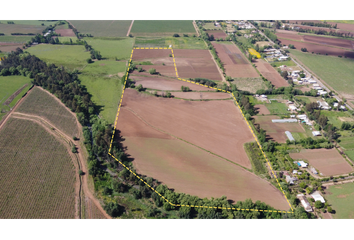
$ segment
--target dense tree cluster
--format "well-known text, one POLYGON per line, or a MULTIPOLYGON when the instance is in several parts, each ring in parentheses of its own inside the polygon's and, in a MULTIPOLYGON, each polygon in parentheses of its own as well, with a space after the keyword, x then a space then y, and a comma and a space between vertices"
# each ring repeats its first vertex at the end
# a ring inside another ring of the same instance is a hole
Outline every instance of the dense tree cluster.
POLYGON ((337 28, 337 24, 333 25, 327 23, 317 22, 301 22, 301 25, 314 26, 318 27, 331 28, 337 28))

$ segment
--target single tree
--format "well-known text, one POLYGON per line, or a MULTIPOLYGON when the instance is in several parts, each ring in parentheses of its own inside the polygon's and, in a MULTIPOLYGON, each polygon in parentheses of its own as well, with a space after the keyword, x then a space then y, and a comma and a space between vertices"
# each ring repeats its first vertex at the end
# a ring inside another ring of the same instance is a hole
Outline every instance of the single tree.
POLYGON ((156 74, 156 69, 152 68, 148 70, 150 71, 149 72, 151 75, 156 74))

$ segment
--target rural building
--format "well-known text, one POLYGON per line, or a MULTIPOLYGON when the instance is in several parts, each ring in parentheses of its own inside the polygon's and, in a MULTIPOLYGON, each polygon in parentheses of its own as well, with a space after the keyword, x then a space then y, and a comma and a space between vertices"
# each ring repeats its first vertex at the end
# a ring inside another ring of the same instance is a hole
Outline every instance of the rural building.
POLYGON ((298 171, 297 170, 293 170, 293 174, 297 174, 298 171))
POLYGON ((321 135, 320 131, 312 131, 313 136, 321 136, 321 135))
POLYGON ((302 115, 297 115, 297 118, 302 119, 302 120, 307 118, 308 117, 304 114, 302 115))
POLYGON ((322 87, 317 86, 319 87, 314 86, 313 89, 316 90, 322 90, 322 87))
POLYGON ((310 84, 316 84, 317 82, 315 80, 311 79, 308 81, 310 84))
POLYGON ((299 166, 303 168, 305 168, 309 165, 303 161, 299 161, 297 162, 298 166, 299 166))
POLYGON ((272 122, 275 123, 286 123, 297 122, 297 119, 272 119, 272 122))
POLYGON ((259 97, 263 98, 267 98, 267 96, 266 95, 262 95, 259 97))
POLYGON ((295 182, 296 181, 298 180, 296 177, 286 176, 286 181, 289 185, 293 185, 295 182))
POLYGON ((317 174, 318 174, 318 173, 314 167, 311 167, 310 170, 312 173, 317 174))
POLYGON ((331 108, 327 102, 321 101, 317 101, 318 104, 320 109, 323 108, 321 109, 327 110, 331 109, 331 108))
POLYGON ((325 203, 326 202, 324 198, 322 196, 318 191, 315 191, 314 193, 310 195, 315 201, 321 201, 321 203, 325 203))
POLYGON ((314 211, 313 210, 310 204, 307 199, 304 195, 305 194, 298 194, 297 197, 300 201, 305 210, 305 211, 310 212, 314 211))
POLYGON ((328 93, 326 91, 318 90, 317 96, 318 95, 324 95, 328 93))
POLYGON ((333 105, 334 107, 338 107, 338 102, 334 102, 333 105))
POLYGON ((340 109, 345 110, 346 110, 346 108, 343 104, 342 106, 341 104, 340 109))
POLYGON ((293 105, 289 105, 290 112, 291 111, 297 111, 297 108, 293 105))
POLYGON ((291 118, 295 118, 297 116, 295 115, 290 115, 291 118))
POLYGON ((287 136, 290 141, 295 141, 294 137, 292 135, 289 131, 285 131, 286 136, 287 136))
POLYGON ((284 61, 288 59, 290 57, 286 56, 281 56, 277 59, 280 61, 283 61, 284 59, 284 61))

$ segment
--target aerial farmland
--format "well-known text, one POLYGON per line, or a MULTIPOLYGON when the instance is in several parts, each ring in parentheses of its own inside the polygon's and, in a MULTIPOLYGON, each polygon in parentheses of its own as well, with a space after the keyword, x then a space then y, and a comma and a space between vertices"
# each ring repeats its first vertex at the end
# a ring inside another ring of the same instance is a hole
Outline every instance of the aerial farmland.
POLYGON ((352 209, 346 201, 352 198, 351 185, 354 180, 354 99, 352 79, 354 51, 354 25, 350 22, 288 20, 28 20, 1 20, 0 26, 0 162, 2 166, 0 182, 0 218, 11 219, 291 219, 353 218, 352 209), (347 214, 343 204, 350 210, 347 214))

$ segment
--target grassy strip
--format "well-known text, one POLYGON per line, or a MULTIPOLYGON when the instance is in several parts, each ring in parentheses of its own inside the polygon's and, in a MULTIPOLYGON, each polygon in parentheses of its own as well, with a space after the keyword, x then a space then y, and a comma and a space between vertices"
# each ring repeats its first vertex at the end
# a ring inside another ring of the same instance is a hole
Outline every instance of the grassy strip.
POLYGON ((253 171, 258 175, 262 174, 266 174, 267 172, 266 168, 264 166, 263 162, 265 161, 262 153, 258 145, 254 142, 244 143, 244 148, 251 162, 253 171))

